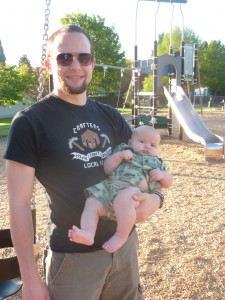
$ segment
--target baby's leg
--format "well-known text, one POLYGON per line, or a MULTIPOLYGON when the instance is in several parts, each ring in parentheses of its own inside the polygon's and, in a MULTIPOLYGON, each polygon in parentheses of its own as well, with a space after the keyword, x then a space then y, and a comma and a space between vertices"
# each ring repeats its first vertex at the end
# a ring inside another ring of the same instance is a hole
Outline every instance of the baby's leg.
POLYGON ((84 210, 81 217, 81 228, 80 230, 77 226, 73 226, 68 232, 68 236, 70 240, 80 244, 91 245, 94 243, 94 238, 96 230, 99 217, 100 216, 106 216, 107 214, 106 210, 102 204, 93 196, 90 196, 86 201, 85 205, 84 210))
POLYGON ((135 222, 136 218, 136 212, 135 207, 139 206, 139 202, 133 200, 132 196, 137 193, 140 193, 140 189, 136 187, 128 187, 118 193, 114 200, 113 205, 117 222, 117 231, 103 246, 104 249, 109 252, 112 253, 116 251, 126 242, 135 222))

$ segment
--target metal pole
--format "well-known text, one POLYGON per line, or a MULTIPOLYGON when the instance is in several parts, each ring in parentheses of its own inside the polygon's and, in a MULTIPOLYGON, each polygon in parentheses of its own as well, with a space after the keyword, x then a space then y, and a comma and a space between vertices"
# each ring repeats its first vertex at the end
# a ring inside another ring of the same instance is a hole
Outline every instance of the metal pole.
MULTIPOLYGON (((157 66, 158 62, 157 49, 157 40, 154 41, 153 59, 153 101, 152 105, 155 111, 156 107, 157 101, 158 90, 157 92, 158 87, 157 80, 158 82, 158 77, 157 66)), ((155 113, 154 114, 155 116, 155 113)))
MULTIPOLYGON (((185 47, 184 41, 182 39, 181 46, 181 85, 184 91, 185 87, 185 76, 184 63, 185 47)), ((180 124, 179 127, 179 140, 183 140, 183 128, 180 124)))
POLYGON ((134 84, 133 103, 133 118, 132 123, 135 127, 138 126, 137 112, 138 102, 138 83, 139 78, 138 77, 138 47, 139 46, 135 45, 134 52, 135 68, 133 72, 134 80, 134 84))
POLYGON ((135 26, 135 37, 134 56, 134 62, 133 81, 133 90, 132 97, 132 117, 133 115, 132 121, 132 125, 136 127, 138 126, 137 114, 138 100, 138 86, 139 88, 138 81, 138 55, 137 36, 137 25, 138 9, 139 1, 141 1, 142 0, 138 0, 137 3, 136 9, 135 26))

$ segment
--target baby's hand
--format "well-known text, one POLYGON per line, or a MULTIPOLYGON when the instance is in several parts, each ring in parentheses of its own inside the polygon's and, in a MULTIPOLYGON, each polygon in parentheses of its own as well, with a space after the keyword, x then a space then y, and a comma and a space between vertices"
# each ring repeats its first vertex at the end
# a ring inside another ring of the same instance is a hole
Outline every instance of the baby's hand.
POLYGON ((125 161, 132 159, 133 158, 133 154, 132 151, 128 150, 123 150, 125 151, 121 151, 120 156, 121 154, 121 159, 123 160, 127 160, 125 161))
POLYGON ((149 173, 149 180, 152 181, 157 182, 163 179, 164 177, 164 171, 159 170, 155 169, 153 171, 152 169, 149 173))

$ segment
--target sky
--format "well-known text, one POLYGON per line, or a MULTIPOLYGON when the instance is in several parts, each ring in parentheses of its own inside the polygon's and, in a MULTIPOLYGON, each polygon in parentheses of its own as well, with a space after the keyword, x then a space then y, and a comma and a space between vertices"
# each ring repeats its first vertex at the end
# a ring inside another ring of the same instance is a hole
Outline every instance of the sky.
MULTIPOLYGON (((224 21, 224 0, 188 0, 186 4, 169 3, 146 0, 105 0, 51 0, 50 6, 49 25, 48 36, 60 27, 60 19, 69 13, 80 13, 90 15, 98 15, 104 18, 106 26, 114 26, 115 30, 119 35, 121 46, 121 50, 125 51, 126 58, 130 59, 134 59, 134 45, 138 44, 138 59, 147 59, 150 55, 153 46, 153 42, 159 33, 168 32, 175 26, 186 27, 191 28, 198 37, 203 41, 219 40, 225 45, 224 21)), ((20 57, 26 54, 33 67, 40 66, 42 58, 42 50, 44 30, 46 0, 0 0, 1 7, 0 14, 0 38, 6 59, 7 65, 18 65, 20 57)))

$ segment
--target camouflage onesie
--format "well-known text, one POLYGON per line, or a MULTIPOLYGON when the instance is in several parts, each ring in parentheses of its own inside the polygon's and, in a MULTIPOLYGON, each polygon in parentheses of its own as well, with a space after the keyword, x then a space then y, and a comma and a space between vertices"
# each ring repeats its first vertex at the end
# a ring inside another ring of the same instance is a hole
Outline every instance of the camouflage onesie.
MULTIPOLYGON (((114 153, 120 151, 129 150, 134 153, 133 159, 126 161, 122 161, 120 165, 109 175, 108 179, 103 180, 99 183, 85 189, 85 194, 88 198, 92 195, 96 197, 104 206, 108 212, 108 217, 114 219, 113 206, 113 201, 116 195, 122 190, 128 187, 133 186, 138 187, 141 181, 145 178, 149 185, 150 190, 160 188, 160 182, 150 182, 148 176, 149 171, 154 169, 165 170, 165 163, 161 159, 156 156, 150 156, 144 155, 134 151, 131 147, 124 143, 123 143, 114 148, 114 153), (121 181, 124 183, 118 183, 114 181, 121 181)), ((150 192, 146 191, 142 190, 142 192, 150 192)))

